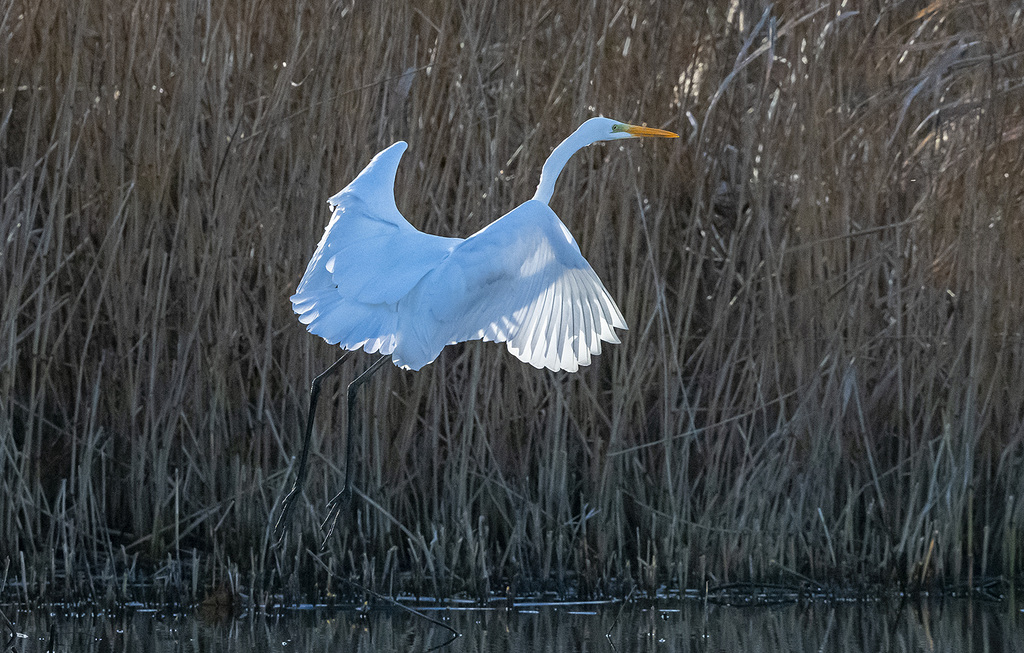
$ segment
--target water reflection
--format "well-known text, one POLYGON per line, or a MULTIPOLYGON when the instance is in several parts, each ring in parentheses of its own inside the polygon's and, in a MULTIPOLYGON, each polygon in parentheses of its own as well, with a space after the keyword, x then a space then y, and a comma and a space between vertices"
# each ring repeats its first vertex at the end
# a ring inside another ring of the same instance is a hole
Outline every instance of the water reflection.
MULTIPOLYGON (((949 600, 903 607, 882 603, 805 603, 763 608, 706 607, 697 601, 652 604, 519 604, 514 609, 469 607, 428 611, 431 616, 445 621, 464 634, 442 651, 520 652, 525 651, 809 651, 1015 651, 1024 641, 1024 613, 1012 604, 949 600)), ((16 652, 35 653, 49 650, 104 653, 125 651, 186 652, 215 651, 254 653, 269 651, 422 651, 446 641, 449 633, 404 611, 377 608, 365 614, 351 611, 298 610, 271 617, 245 617, 214 623, 191 614, 165 614, 137 609, 118 614, 15 612, 4 610, 20 635, 11 646, 16 652)))

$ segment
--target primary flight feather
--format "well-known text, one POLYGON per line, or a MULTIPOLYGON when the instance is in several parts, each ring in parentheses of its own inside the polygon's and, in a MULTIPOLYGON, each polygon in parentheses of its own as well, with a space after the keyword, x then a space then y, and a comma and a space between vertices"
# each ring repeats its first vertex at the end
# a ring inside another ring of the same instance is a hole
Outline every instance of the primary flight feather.
POLYGON ((534 197, 466 239, 446 238, 417 231, 398 211, 393 194, 397 170, 407 143, 398 142, 378 154, 350 184, 329 200, 334 212, 291 301, 296 314, 309 331, 344 349, 389 355, 396 366, 416 370, 433 361, 446 345, 474 339, 503 342, 514 356, 535 367, 574 372, 601 351, 601 342, 619 343, 615 330, 628 328, 618 307, 580 251, 572 235, 548 205, 558 175, 573 153, 594 142, 644 136, 676 137, 671 132, 626 124, 605 118, 591 118, 555 149, 543 166, 540 182, 534 197))

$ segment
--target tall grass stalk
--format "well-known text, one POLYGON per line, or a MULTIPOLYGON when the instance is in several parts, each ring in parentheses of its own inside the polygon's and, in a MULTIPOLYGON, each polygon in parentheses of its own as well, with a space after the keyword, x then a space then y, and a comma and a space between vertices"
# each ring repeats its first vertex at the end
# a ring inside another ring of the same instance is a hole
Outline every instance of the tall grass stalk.
MULTIPOLYGON (((330 569, 382 592, 486 596, 493 592, 621 593, 749 581, 937 588, 1021 577, 1024 484, 1024 255, 1024 96, 1020 9, 997 3, 738 2, 314 3, 11 0, 0 15, 0 558, 10 561, 9 590, 26 600, 45 595, 127 598, 147 579, 152 597, 193 599, 215 591, 295 598, 340 589, 311 557, 325 503, 343 480, 343 394, 329 389, 321 403, 309 486, 284 549, 271 549, 271 522, 294 475, 309 380, 338 353, 302 330, 287 301, 329 216, 324 203, 378 151, 399 138, 411 142, 398 178, 396 201, 415 226, 445 236, 467 236, 531 195, 549 149, 594 113, 675 129, 681 141, 591 147, 569 163, 552 202, 621 306, 631 330, 575 376, 528 369, 492 343, 453 346, 420 373, 382 371, 359 404, 367 432, 356 440, 359 500, 324 557, 330 569)), ((347 380, 369 363, 365 355, 342 370, 347 380)))

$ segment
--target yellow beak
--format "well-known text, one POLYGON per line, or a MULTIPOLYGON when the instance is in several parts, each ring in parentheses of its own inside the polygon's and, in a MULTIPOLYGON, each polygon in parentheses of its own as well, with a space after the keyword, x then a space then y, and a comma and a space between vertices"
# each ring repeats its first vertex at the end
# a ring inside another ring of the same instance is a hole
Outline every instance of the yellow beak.
POLYGON ((637 137, 655 137, 678 138, 678 134, 669 131, 641 126, 625 125, 623 131, 637 137))

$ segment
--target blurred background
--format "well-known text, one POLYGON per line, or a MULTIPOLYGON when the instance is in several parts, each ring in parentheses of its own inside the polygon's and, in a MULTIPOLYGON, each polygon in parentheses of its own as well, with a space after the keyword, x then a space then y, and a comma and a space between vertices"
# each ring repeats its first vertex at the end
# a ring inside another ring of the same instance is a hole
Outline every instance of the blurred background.
POLYGON ((474 597, 537 591, 584 596, 772 582, 820 587, 986 588, 1020 579, 1024 554, 1024 345, 1024 73, 1021 8, 1010 3, 685 1, 351 2, 12 0, 0 10, 0 559, 25 596, 82 595, 131 600, 142 582, 175 600, 196 600, 216 590, 298 598, 340 591, 326 568, 381 592, 474 597), (550 150, 594 114, 677 131, 682 139, 597 145, 577 154, 562 173, 552 204, 621 308, 631 330, 577 375, 531 369, 496 344, 454 345, 418 374, 386 366, 362 394, 356 499, 318 565, 319 523, 343 478, 344 385, 374 359, 356 354, 321 398, 309 480, 282 548, 270 546, 281 499, 294 478, 310 381, 341 353, 303 330, 288 301, 330 216, 326 202, 380 150, 399 139, 410 142, 396 181, 397 205, 417 229, 466 237, 531 196, 550 150))

